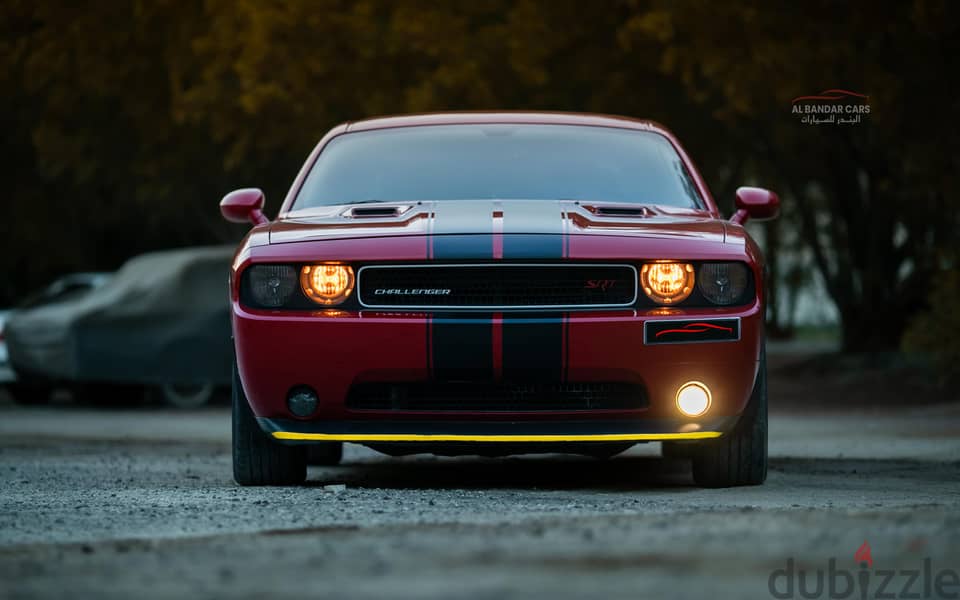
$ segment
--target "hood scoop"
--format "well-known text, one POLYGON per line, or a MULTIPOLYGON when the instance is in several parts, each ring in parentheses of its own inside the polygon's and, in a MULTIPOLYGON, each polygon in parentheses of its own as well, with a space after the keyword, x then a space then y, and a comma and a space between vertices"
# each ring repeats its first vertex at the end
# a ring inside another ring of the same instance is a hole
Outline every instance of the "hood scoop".
POLYGON ((347 218, 392 218, 397 217, 408 211, 411 207, 408 205, 394 205, 392 206, 360 206, 352 207, 341 213, 341 216, 347 218))
POLYGON ((639 206, 635 207, 627 206, 584 205, 584 208, 596 216, 607 217, 625 217, 646 218, 655 216, 655 212, 649 208, 644 206, 639 206))

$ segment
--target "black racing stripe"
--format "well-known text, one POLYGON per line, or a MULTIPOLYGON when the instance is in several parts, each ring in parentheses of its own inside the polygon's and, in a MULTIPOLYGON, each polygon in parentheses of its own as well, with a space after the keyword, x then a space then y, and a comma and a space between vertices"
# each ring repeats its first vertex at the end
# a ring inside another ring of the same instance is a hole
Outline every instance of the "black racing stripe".
POLYGON ((433 377, 433 368, 432 340, 433 316, 429 315, 426 321, 425 333, 426 337, 425 342, 427 375, 431 380, 433 377))
POLYGON ((560 259, 563 255, 563 215, 559 203, 544 201, 504 201, 502 206, 503 214, 503 259, 560 259))
POLYGON ((475 234, 471 235, 436 235, 433 240, 434 260, 487 260, 492 258, 492 235, 484 235, 475 234))
MULTIPOLYGON (((493 313, 436 313, 432 321, 431 336, 432 377, 442 381, 490 381, 494 376, 492 339, 493 335, 493 313)), ((432 259, 439 261, 491 260, 493 256, 493 220, 491 203, 468 201, 444 202, 436 202, 432 234, 433 251, 432 259)))
MULTIPOLYGON (((503 331, 502 370, 504 380, 523 382, 562 381, 564 367, 563 340, 565 326, 562 312, 540 314, 516 313, 503 315, 503 331)), ((508 260, 558 260, 564 257, 563 215, 559 203, 538 201, 504 201, 503 206, 503 259, 508 260)))
POLYGON ((481 314, 475 313, 464 314, 448 313, 435 314, 432 324, 432 341, 433 375, 435 379, 443 381, 489 381, 493 379, 492 314, 486 313, 481 314))
POLYGON ((504 380, 514 382, 554 382, 562 380, 563 360, 562 354, 564 329, 562 312, 534 316, 527 314, 505 314, 503 318, 503 332, 502 371, 504 380))
POLYGON ((493 216, 490 202, 480 201, 440 201, 435 204, 432 235, 433 243, 433 260, 466 260, 491 259, 493 250, 493 216))
POLYGON ((504 237, 504 259, 537 259, 560 258, 562 254, 562 236, 545 234, 515 234, 504 237))

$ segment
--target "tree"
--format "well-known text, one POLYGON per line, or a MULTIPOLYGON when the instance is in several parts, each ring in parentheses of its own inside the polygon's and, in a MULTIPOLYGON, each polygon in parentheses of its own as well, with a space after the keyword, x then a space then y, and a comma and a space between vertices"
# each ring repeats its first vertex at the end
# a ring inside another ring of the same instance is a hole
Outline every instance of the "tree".
POLYGON ((824 1, 763 9, 694 1, 664 3, 634 16, 624 27, 623 34, 662 42, 661 69, 685 81, 687 89, 730 128, 758 160, 758 173, 777 183, 797 208, 804 237, 841 315, 845 350, 871 350, 895 347, 910 313, 923 304, 934 271, 957 262, 945 254, 956 245, 960 213, 956 199, 960 148, 952 125, 959 113, 957 96, 948 92, 943 79, 960 48, 957 7, 955 3, 918 1, 888 5, 857 3, 844 10, 824 1), (862 90, 870 96, 871 111, 867 123, 854 127, 803 126, 789 116, 790 98, 834 87, 862 90))
MULTIPOLYGON (((651 118, 670 125, 695 156, 723 210, 731 212, 734 188, 749 181, 781 191, 787 206, 783 228, 798 227, 841 314, 846 349, 894 347, 908 315, 923 304, 932 272, 956 266, 958 139, 953 127, 959 101, 948 84, 949 60, 958 54, 957 5, 945 1, 919 0, 887 6, 861 3, 839 9, 823 0, 778 6, 719 5, 696 0, 612 0, 603 4, 570 0, 486 0, 479 2, 343 0, 209 0, 203 3, 153 2, 63 3, 11 0, 0 14, 0 82, 11 92, 0 98, 0 117, 5 128, 0 157, 14 171, 7 207, 15 226, 6 239, 13 251, 0 255, 0 300, 9 301, 64 270, 114 268, 132 254, 156 248, 230 240, 243 232, 220 221, 216 201, 232 188, 254 185, 266 189, 269 210, 277 206, 313 144, 334 123, 381 114, 454 109, 542 109, 605 112, 651 118), (805 127, 790 116, 790 98, 832 87, 847 87, 871 95, 869 121, 850 128, 805 127)), ((771 261, 788 238, 774 225, 768 237, 771 261)))

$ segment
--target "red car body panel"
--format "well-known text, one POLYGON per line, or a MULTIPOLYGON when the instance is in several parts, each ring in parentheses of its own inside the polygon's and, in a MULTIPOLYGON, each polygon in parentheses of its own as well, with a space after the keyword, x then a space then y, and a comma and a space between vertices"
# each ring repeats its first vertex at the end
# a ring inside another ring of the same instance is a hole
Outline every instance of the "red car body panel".
POLYGON ((603 430, 648 431, 652 440, 698 431, 719 435, 730 428, 744 409, 754 384, 763 338, 763 271, 760 250, 739 224, 723 221, 697 169, 672 135, 658 124, 615 117, 545 113, 460 113, 377 119, 335 127, 314 149, 294 183, 276 221, 254 227, 239 248, 232 267, 231 292, 232 316, 238 369, 248 401, 262 423, 301 423, 306 430, 323 433, 330 424, 350 423, 349 431, 364 431, 363 423, 377 424, 377 431, 419 431, 419 423, 488 425, 522 431, 524 424, 537 424, 562 435, 566 423, 604 423, 603 430), (344 404, 352 385, 374 382, 426 382, 433 378, 431 330, 449 318, 437 312, 365 309, 263 310, 249 308, 240 302, 240 275, 250 264, 337 261, 353 264, 419 264, 439 260, 433 254, 435 214, 461 202, 481 203, 489 209, 490 219, 474 219, 454 233, 445 233, 446 239, 488 236, 491 252, 483 262, 497 263, 513 236, 561 236, 560 255, 528 256, 530 262, 548 261, 640 264, 654 260, 742 261, 751 269, 756 292, 751 302, 733 307, 672 308, 637 306, 612 310, 556 311, 531 319, 527 314, 498 313, 476 320, 492 338, 493 379, 502 377, 504 328, 533 327, 532 322, 548 323, 559 332, 562 379, 569 382, 620 381, 643 385, 650 403, 642 409, 515 412, 350 410, 344 404), (604 217, 596 215, 589 203, 536 201, 541 216, 515 219, 509 231, 498 230, 497 218, 508 219, 512 211, 527 214, 517 202, 473 201, 422 202, 395 217, 354 222, 344 218, 345 205, 294 211, 293 200, 314 162, 331 138, 354 131, 447 123, 556 123, 653 131, 667 137, 680 155, 703 200, 704 209, 653 208, 642 218, 604 217), (661 320, 711 319, 739 318, 739 339, 731 342, 644 344, 644 323, 661 320), (682 418, 676 406, 677 388, 692 379, 707 384, 713 393, 711 410, 701 419, 682 418), (307 419, 292 416, 285 401, 293 385, 307 385, 317 391, 321 406, 307 419))

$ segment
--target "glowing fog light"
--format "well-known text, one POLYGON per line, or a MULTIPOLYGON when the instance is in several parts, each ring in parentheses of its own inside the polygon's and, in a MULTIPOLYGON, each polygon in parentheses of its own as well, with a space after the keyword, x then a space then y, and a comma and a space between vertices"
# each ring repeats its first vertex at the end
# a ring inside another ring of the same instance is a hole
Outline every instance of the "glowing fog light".
POLYGON ((320 264, 302 267, 300 278, 301 287, 305 295, 316 303, 324 305, 334 305, 342 303, 352 292, 354 284, 354 272, 350 266, 335 264, 320 264))
POLYGON ((696 417, 705 413, 709 408, 712 400, 710 392, 706 385, 699 382, 688 382, 678 390, 676 398, 677 405, 680 411, 685 415, 691 417, 696 417))

